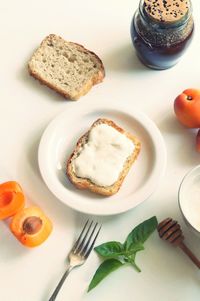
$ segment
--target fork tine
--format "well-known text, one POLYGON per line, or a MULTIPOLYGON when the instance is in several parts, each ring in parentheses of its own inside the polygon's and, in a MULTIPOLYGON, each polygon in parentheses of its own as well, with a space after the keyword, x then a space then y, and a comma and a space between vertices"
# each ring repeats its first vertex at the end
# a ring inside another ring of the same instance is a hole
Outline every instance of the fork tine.
POLYGON ((83 235, 85 229, 89 221, 89 219, 88 219, 85 224, 82 231, 81 232, 78 238, 73 247, 71 251, 75 251, 75 250, 79 243, 83 235))
POLYGON ((83 238, 79 240, 79 244, 77 244, 77 246, 74 251, 75 254, 80 252, 85 242, 85 241, 87 238, 89 232, 93 223, 93 222, 92 220, 83 238))
POLYGON ((84 256, 84 255, 87 250, 89 244, 91 240, 95 230, 98 224, 97 222, 95 225, 96 226, 94 226, 92 231, 87 241, 80 252, 80 255, 84 256))
POLYGON ((96 240, 98 236, 102 226, 102 224, 99 228, 99 229, 96 234, 92 243, 88 250, 85 254, 84 256, 86 260, 87 259, 89 255, 92 250, 96 240))

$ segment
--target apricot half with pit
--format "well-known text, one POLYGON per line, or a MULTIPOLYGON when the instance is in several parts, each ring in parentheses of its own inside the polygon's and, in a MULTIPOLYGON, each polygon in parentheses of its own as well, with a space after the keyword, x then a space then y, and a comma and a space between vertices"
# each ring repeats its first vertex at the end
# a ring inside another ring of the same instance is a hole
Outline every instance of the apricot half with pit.
POLYGON ((52 224, 50 220, 43 212, 39 207, 33 206, 24 209, 17 213, 13 218, 10 224, 10 228, 12 232, 19 241, 24 245, 28 247, 35 247, 43 243, 48 237, 52 231, 52 224))

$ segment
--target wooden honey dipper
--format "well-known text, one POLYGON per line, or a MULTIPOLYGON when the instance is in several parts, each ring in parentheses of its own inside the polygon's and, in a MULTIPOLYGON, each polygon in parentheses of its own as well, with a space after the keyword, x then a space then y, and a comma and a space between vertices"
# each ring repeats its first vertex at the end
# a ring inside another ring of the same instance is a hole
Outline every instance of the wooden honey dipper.
POLYGON ((166 219, 159 223, 157 228, 160 238, 167 241, 171 243, 172 245, 177 246, 182 249, 182 250, 192 261, 200 270, 200 262, 198 259, 184 243, 184 241, 183 243, 184 237, 181 228, 177 221, 175 221, 171 218, 166 218, 166 219))

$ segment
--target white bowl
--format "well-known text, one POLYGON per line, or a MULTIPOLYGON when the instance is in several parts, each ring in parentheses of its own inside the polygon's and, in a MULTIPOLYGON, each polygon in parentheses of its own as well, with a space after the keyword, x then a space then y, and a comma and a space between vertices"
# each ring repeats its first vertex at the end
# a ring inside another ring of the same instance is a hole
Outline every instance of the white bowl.
POLYGON ((84 104, 79 104, 78 106, 74 105, 58 116, 51 122, 45 131, 41 139, 38 156, 41 174, 45 182, 54 195, 65 204, 74 209, 88 214, 99 215, 111 215, 121 213, 133 208, 148 198, 155 190, 158 186, 164 172, 166 164, 166 151, 163 139, 157 127, 147 116, 124 104, 120 105, 116 103, 115 110, 109 105, 99 106, 95 104, 89 107, 84 104), (126 130, 138 137, 142 145, 141 151, 138 158, 131 169, 118 193, 109 197, 103 197, 88 191, 80 190, 71 184, 66 175, 66 163, 78 140, 89 128, 94 121, 101 117, 110 118, 126 130))
POLYGON ((196 234, 200 237, 200 165, 198 165, 186 174, 181 183, 178 194, 179 206, 184 219, 188 227, 196 234))

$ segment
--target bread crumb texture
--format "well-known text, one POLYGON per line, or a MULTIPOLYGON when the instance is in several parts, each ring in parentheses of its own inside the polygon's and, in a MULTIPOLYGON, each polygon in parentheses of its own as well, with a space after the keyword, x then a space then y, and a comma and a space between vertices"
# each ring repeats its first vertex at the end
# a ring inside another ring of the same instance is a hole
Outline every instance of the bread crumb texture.
POLYGON ((76 100, 89 91, 92 87, 94 85, 101 82, 105 76, 105 72, 103 64, 99 57, 94 53, 83 47, 83 46, 76 43, 66 41, 57 35, 51 34, 44 39, 39 47, 35 52, 29 62, 28 67, 30 74, 52 89, 61 94, 67 99, 76 100))

